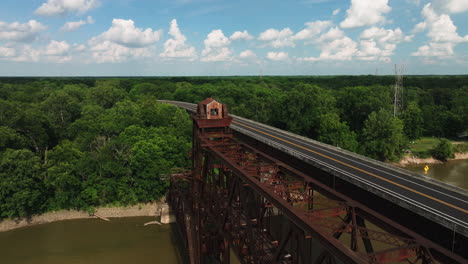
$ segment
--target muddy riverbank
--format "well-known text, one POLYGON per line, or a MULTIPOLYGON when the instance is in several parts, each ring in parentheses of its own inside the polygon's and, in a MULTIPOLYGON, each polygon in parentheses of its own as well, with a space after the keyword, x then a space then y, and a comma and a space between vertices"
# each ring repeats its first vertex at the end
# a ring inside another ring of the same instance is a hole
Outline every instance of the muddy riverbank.
MULTIPOLYGON (((87 212, 74 210, 62 210, 60 211, 50 212, 39 215, 34 215, 29 218, 15 219, 9 219, 0 221, 0 232, 6 231, 28 226, 48 223, 65 220, 95 218, 96 216, 91 215, 87 212)), ((105 218, 124 217, 147 216, 160 216, 162 206, 163 207, 168 205, 162 202, 153 202, 155 203, 138 204, 133 206, 119 207, 100 207, 96 208, 95 213, 105 218)))
MULTIPOLYGON (((392 164, 401 167, 403 167, 412 165, 425 164, 439 164, 444 163, 441 161, 431 157, 429 158, 419 158, 413 155, 409 154, 403 157, 398 163, 396 163, 392 164)), ((455 158, 453 159, 449 159, 449 161, 452 160, 461 160, 468 159, 468 153, 464 152, 466 153, 455 153, 455 158)))

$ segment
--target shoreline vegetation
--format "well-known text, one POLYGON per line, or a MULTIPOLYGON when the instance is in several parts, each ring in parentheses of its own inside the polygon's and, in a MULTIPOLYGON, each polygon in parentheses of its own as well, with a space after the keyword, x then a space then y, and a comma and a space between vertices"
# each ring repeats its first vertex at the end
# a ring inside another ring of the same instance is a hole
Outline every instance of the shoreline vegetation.
POLYGON ((400 158, 398 162, 391 162, 392 165, 402 167, 423 164, 443 164, 445 158, 445 161, 460 160, 468 159, 468 142, 464 141, 455 141, 442 138, 432 137, 422 137, 414 141, 412 141, 408 152, 400 158), (441 150, 444 154, 440 155, 441 150), (445 144, 445 146, 440 146, 445 144))
POLYGON ((155 217, 159 215, 159 208, 167 203, 162 202, 153 202, 149 203, 141 203, 131 206, 114 207, 110 206, 97 207, 94 212, 94 216, 85 211, 73 210, 60 210, 32 216, 27 218, 7 219, 0 221, 0 232, 3 232, 25 227, 67 220, 82 219, 94 219, 102 217, 107 218, 133 217, 142 216, 153 216, 155 217))
MULTIPOLYGON (((441 164, 445 162, 439 160, 432 157, 426 158, 421 158, 416 156, 412 154, 407 154, 401 159, 396 163, 391 163, 391 164, 396 166, 403 167, 414 165, 425 164, 441 164)), ((460 153, 455 153, 455 158, 451 159, 448 159, 448 161, 457 160, 463 160, 468 159, 468 152, 462 152, 464 153, 458 152, 460 153)))
MULTIPOLYGON (((149 203, 141 203, 130 206, 107 206, 97 207, 93 214, 83 210, 62 210, 49 212, 24 218, 8 219, 0 220, 0 232, 4 232, 21 228, 67 220, 84 219, 100 219, 105 220, 108 218, 133 217, 144 216, 152 216, 157 217, 161 206, 168 205, 164 202, 151 202, 149 203)), ((420 158, 408 153, 397 163, 391 163, 392 165, 402 167, 421 164, 442 164, 443 162, 432 157, 428 158, 420 158)), ((468 152, 464 152, 462 153, 455 153, 455 158, 447 160, 449 161, 456 160, 463 160, 468 159, 468 152)))

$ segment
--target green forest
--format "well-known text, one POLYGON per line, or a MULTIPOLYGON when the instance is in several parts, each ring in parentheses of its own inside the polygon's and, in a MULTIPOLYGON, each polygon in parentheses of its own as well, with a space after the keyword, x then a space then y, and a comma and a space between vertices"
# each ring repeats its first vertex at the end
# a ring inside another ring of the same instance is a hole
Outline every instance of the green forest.
POLYGON ((189 153, 191 146, 191 119, 185 111, 169 105, 158 103, 157 99, 174 100, 196 103, 210 96, 228 105, 230 112, 383 161, 396 161, 403 155, 412 141, 424 136, 454 139, 465 137, 468 132, 468 76, 406 76, 404 80, 403 107, 396 117, 393 116, 393 76, 328 76, 318 77, 296 76, 271 77, 203 77, 113 78, 0 78, 0 218, 24 217, 52 210, 69 209, 87 210, 100 205, 126 205, 156 200, 165 195, 168 184, 166 177, 175 168, 186 168, 190 166, 189 153))

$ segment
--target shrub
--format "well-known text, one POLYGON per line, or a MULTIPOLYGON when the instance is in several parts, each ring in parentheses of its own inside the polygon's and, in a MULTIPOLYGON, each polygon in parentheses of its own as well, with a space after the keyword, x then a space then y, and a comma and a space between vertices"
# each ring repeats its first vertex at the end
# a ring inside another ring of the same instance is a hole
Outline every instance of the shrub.
POLYGON ((454 153, 454 149, 452 144, 449 140, 445 139, 440 139, 439 143, 432 151, 432 153, 433 157, 439 160, 443 161, 447 161, 447 159, 455 157, 454 153))
POLYGON ((458 144, 454 146, 454 150, 455 152, 459 152, 463 153, 468 152, 468 143, 460 143, 462 144, 458 144))
POLYGON ((412 152, 416 157, 425 159, 426 158, 430 158, 432 155, 431 151, 427 150, 424 150, 420 151, 412 151, 412 152))

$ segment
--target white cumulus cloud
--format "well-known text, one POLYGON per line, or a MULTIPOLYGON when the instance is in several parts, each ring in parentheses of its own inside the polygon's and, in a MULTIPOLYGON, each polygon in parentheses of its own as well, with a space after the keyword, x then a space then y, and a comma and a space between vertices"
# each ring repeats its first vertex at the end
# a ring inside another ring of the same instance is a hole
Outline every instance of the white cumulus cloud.
POLYGON ((80 52, 84 52, 86 50, 86 46, 82 44, 74 44, 73 46, 73 50, 82 53, 80 52))
POLYGON ((70 49, 70 45, 65 41, 58 41, 52 40, 48 46, 45 52, 46 55, 52 55, 50 56, 57 55, 63 55, 67 53, 70 49))
POLYGON ((351 38, 347 37, 343 31, 337 27, 335 27, 320 36, 315 43, 321 51, 319 57, 306 57, 297 59, 300 61, 325 61, 330 60, 347 61, 352 60, 353 56, 358 52, 357 44, 351 38))
POLYGON ((71 61, 72 57, 70 53, 71 49, 71 46, 65 41, 58 41, 52 40, 46 48, 45 50, 40 51, 40 55, 43 55, 44 57, 42 60, 55 62, 60 63, 71 61))
POLYGON ((393 29, 395 30, 375 27, 372 27, 362 32, 360 36, 360 46, 357 55, 360 60, 372 60, 391 61, 390 56, 393 55, 396 48, 399 43, 406 41, 411 41, 412 36, 405 36, 400 28, 393 29))
POLYGON ((48 0, 47 2, 43 3, 40 7, 35 10, 35 13, 39 15, 48 16, 65 15, 69 13, 84 13, 99 6, 99 1, 95 0, 48 0))
POLYGON ((268 45, 274 48, 288 47, 295 47, 295 45, 292 36, 293 38, 293 33, 290 28, 285 28, 281 30, 280 31, 275 29, 269 29, 263 32, 259 35, 259 40, 267 42, 267 46, 268 45))
POLYGON ((444 13, 460 13, 468 11, 468 1, 466 0, 435 0, 434 3, 434 7, 444 13))
POLYGON ((419 22, 421 23, 416 24, 413 29, 412 32, 416 34, 417 33, 419 33, 425 30, 427 26, 428 25, 424 22, 419 22))
POLYGON ((210 48, 217 48, 229 45, 230 44, 230 40, 226 37, 222 31, 223 30, 218 29, 216 30, 214 30, 208 34, 207 38, 204 41, 205 47, 210 48))
POLYGON ((67 22, 62 26, 61 30, 66 32, 70 32, 78 30, 81 26, 88 24, 92 24, 94 23, 94 19, 90 16, 88 16, 86 21, 82 20, 78 21, 73 21, 67 22))
POLYGON ((454 55, 454 47, 461 42, 468 42, 468 35, 462 37, 457 32, 457 28, 454 24, 449 15, 445 14, 440 14, 435 11, 431 3, 425 5, 421 13, 424 18, 424 22, 419 23, 414 30, 417 31, 427 30, 427 35, 430 39, 429 43, 420 47, 416 52, 412 53, 413 56, 419 56, 448 57, 454 55))
POLYGON ((61 30, 66 32, 70 32, 78 30, 80 27, 86 24, 86 22, 82 20, 78 21, 73 21, 67 22, 62 26, 61 30))
POLYGON ((14 48, 8 47, 4 47, 0 46, 0 58, 7 58, 16 56, 16 50, 14 48))
POLYGON ((428 31, 427 35, 434 41, 453 42, 459 42, 464 41, 462 37, 459 36, 457 32, 457 28, 454 24, 449 15, 443 14, 440 15, 435 12, 431 4, 427 4, 423 9, 422 14, 425 19, 425 22, 427 26, 428 31))
POLYGON ((267 53, 267 57, 269 60, 278 61, 285 61, 289 59, 288 53, 284 52, 269 52, 267 53))
POLYGON ((332 26, 332 22, 330 21, 316 21, 312 22, 308 22, 306 24, 305 22, 306 28, 302 30, 295 34, 292 38, 294 40, 311 40, 315 39, 318 35, 328 28, 332 26))
POLYGON ((241 52, 239 56, 239 57, 244 59, 247 58, 255 58, 256 56, 256 55, 253 51, 249 50, 245 50, 241 52))
POLYGON ((191 59, 196 57, 196 53, 195 48, 186 44, 186 38, 181 32, 178 26, 176 19, 173 19, 170 26, 169 35, 173 37, 169 39, 164 43, 164 51, 160 55, 161 57, 170 58, 191 58, 191 59))
MULTIPOLYGON (((12 47, 7 48, 7 55, 0 55, 4 60, 14 61, 21 62, 44 62, 61 63, 68 62, 72 60, 72 53, 71 46, 65 41, 61 41, 51 40, 47 46, 38 47, 34 47, 28 44, 16 45, 12 47)), ((0 47, 0 54, 2 53, 2 47, 0 47)))
POLYGON ((232 60, 232 55, 231 57, 232 52, 229 46, 231 42, 224 34, 221 29, 217 29, 210 32, 207 37, 204 41, 205 47, 202 53, 201 61, 206 62, 214 62, 227 61, 232 60))
POLYGON ((40 33, 40 32, 44 31, 47 27, 40 23, 34 20, 31 20, 26 23, 12 22, 14 23, 8 23, 0 21, 0 41, 25 42, 30 42, 36 39, 40 33))
POLYGON ((323 34, 318 38, 318 42, 325 43, 330 42, 335 40, 344 38, 345 36, 345 32, 337 27, 334 27, 330 29, 325 33, 323 34))
POLYGON ((127 61, 133 58, 151 57, 155 54, 148 48, 133 48, 125 46, 110 41, 106 40, 90 47, 89 51, 93 62, 102 63, 117 63, 127 61))
POLYGON ((351 0, 351 7, 346 11, 347 17, 339 24, 343 28, 352 28, 372 25, 385 22, 384 14, 385 14, 391 11, 391 7, 388 4, 388 0, 351 0))
POLYGON ((375 40, 381 43, 399 43, 405 41, 410 41, 412 37, 413 36, 405 36, 401 29, 399 28, 393 29, 395 30, 375 27, 371 27, 371 28, 365 30, 360 34, 361 39, 368 39, 375 40))
POLYGON ((88 48, 87 53, 93 62, 102 63, 116 63, 126 61, 135 58, 151 57, 155 55, 153 44, 160 40, 162 34, 162 30, 155 30, 148 28, 144 30, 136 27, 133 20, 113 19, 111 27, 106 31, 95 37, 91 38, 88 42, 88 48))
POLYGON ((443 57, 452 56, 454 53, 453 49, 454 47, 453 43, 447 42, 437 43, 439 42, 430 42, 429 44, 419 47, 418 51, 417 51, 411 54, 414 56, 433 57, 443 57))
POLYGON ((18 45, 14 47, 15 49, 15 56, 6 59, 13 61, 22 62, 36 62, 40 60, 40 57, 42 53, 43 55, 43 51, 34 48, 30 45, 29 44, 26 44, 22 45, 18 45))
POLYGON ((243 30, 245 31, 237 31, 233 33, 230 37, 230 40, 252 40, 254 37, 249 34, 247 30, 243 30))
POLYGON ((98 36, 91 39, 91 43, 99 43, 103 41, 109 41, 121 45, 128 47, 142 47, 150 45, 155 43, 159 41, 162 35, 162 30, 153 31, 150 27, 144 30, 140 28, 136 28, 133 20, 113 19, 112 25, 109 29, 98 36))
POLYGON ((357 52, 356 44, 353 40, 348 37, 342 37, 344 38, 339 38, 327 43, 322 44, 322 50, 320 54, 320 60, 351 60, 353 55, 357 52))

